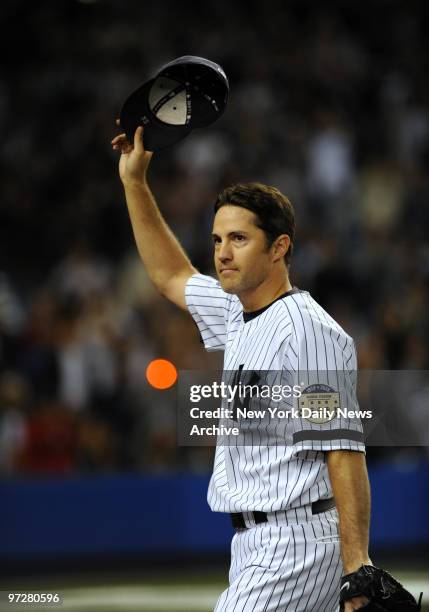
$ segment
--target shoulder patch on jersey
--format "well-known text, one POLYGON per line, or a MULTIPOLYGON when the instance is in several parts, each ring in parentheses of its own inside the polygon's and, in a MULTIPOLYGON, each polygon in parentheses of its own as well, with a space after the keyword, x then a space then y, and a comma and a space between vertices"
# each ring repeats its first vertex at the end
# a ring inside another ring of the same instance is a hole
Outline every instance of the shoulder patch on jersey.
POLYGON ((301 391, 301 395, 298 400, 299 409, 301 418, 304 418, 310 422, 316 424, 322 424, 330 421, 336 418, 340 404, 340 393, 328 385, 322 384, 314 384, 305 388, 301 391))

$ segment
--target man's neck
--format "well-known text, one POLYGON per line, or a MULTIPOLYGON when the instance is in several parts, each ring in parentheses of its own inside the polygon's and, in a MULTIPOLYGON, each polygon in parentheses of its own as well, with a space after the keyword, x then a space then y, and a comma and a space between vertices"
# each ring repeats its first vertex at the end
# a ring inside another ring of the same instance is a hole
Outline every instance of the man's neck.
POLYGON ((243 306, 243 312, 253 312, 265 307, 275 301, 279 297, 292 289, 292 286, 287 275, 284 277, 266 282, 264 282, 255 289, 238 295, 238 296, 243 306))

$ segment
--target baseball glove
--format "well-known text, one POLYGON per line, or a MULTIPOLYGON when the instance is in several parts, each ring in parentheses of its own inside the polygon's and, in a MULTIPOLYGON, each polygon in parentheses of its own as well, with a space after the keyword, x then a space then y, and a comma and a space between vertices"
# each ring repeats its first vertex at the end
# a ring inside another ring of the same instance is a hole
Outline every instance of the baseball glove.
POLYGON ((421 593, 418 603, 415 599, 406 589, 385 570, 373 566, 363 565, 357 571, 343 576, 341 580, 340 599, 340 610, 344 611, 344 602, 359 595, 364 595, 369 599, 369 603, 358 609, 367 612, 417 612, 421 610, 421 602, 423 593, 421 593))

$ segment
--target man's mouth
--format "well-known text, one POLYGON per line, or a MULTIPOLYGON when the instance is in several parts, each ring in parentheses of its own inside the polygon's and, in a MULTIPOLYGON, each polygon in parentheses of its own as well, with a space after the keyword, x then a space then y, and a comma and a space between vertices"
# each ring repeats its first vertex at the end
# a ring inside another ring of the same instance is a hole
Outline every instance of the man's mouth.
POLYGON ((220 274, 222 274, 234 272, 238 271, 237 269, 229 268, 223 268, 219 270, 220 274))

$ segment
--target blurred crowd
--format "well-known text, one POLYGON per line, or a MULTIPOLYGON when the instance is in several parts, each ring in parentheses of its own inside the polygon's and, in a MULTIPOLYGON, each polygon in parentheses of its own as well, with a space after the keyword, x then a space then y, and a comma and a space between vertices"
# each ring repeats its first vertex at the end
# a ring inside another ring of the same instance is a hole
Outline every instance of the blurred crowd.
POLYGON ((145 382, 145 367, 155 357, 169 358, 179 369, 220 368, 222 356, 205 354, 191 319, 156 295, 137 257, 110 140, 116 132, 114 121, 127 94, 164 62, 189 52, 220 62, 229 76, 231 92, 226 114, 213 127, 195 132, 179 145, 153 158, 149 179, 163 213, 198 269, 213 275, 210 235, 213 203, 218 192, 233 182, 255 180, 278 186, 296 206, 297 237, 291 271, 292 283, 309 291, 356 340, 361 369, 429 370, 429 242, 429 88, 426 72, 427 10, 418 2, 320 3, 297 1, 178 3, 98 0, 27 3, 9 0, 2 4, 2 56, 7 59, 0 82, 0 183, 0 471, 9 474, 127 470, 160 471, 209 469, 211 450, 176 448, 175 390, 155 391, 145 382))

